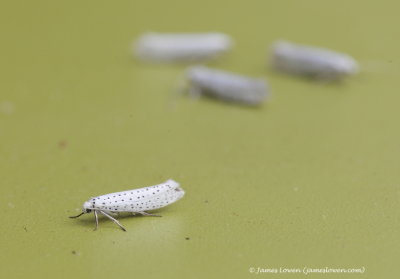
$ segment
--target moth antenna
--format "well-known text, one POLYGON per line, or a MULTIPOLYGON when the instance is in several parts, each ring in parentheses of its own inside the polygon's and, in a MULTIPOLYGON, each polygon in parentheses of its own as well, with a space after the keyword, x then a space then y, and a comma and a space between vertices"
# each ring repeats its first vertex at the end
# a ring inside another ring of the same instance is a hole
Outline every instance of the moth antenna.
POLYGON ((86 212, 83 212, 81 213, 76 216, 71 216, 68 218, 77 218, 84 214, 86 212))

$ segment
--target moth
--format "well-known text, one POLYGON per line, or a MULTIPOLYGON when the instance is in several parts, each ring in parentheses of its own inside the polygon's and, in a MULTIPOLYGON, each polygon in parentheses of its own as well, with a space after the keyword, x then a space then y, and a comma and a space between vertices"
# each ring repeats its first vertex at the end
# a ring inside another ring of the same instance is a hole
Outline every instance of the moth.
POLYGON ((77 218, 86 213, 94 213, 96 225, 95 230, 98 228, 98 215, 101 214, 112 220, 116 224, 124 231, 127 231, 120 223, 118 220, 111 216, 111 214, 124 212, 128 212, 134 214, 139 214, 147 216, 153 216, 162 217, 158 215, 148 213, 145 211, 159 209, 175 202, 183 197, 185 193, 178 182, 170 179, 163 183, 157 185, 136 189, 113 193, 95 197, 90 199, 84 203, 82 213, 76 216, 72 216, 69 218, 77 218))
POLYGON ((142 60, 157 62, 190 62, 195 61, 210 60, 229 50, 232 45, 232 40, 228 35, 221 33, 145 33, 137 39, 133 47, 135 56, 142 60))
POLYGON ((268 94, 268 86, 264 79, 258 78, 253 78, 237 74, 215 69, 213 69, 203 66, 193 66, 186 70, 186 76, 189 82, 189 94, 193 96, 206 95, 214 97, 225 101, 234 102, 250 105, 258 105, 264 101, 268 94))
POLYGON ((273 68, 279 71, 284 72, 289 74, 305 76, 323 80, 340 80, 347 76, 356 74, 359 68, 358 63, 349 55, 321 48, 295 44, 285 41, 277 41, 272 45, 271 52, 271 63, 273 68))

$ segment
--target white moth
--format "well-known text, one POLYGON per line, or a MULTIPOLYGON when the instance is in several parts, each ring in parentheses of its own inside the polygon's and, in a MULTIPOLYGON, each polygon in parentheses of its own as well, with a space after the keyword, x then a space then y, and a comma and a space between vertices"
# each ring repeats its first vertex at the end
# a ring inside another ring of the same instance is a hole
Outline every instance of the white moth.
POLYGON ((168 180, 165 182, 157 185, 136 189, 108 194, 92 198, 84 203, 82 213, 76 216, 72 216, 69 218, 76 218, 86 213, 90 213, 93 211, 96 223, 95 231, 98 227, 98 214, 101 214, 109 218, 123 230, 127 230, 114 218, 109 214, 124 212, 129 212, 133 214, 137 213, 148 216, 156 216, 161 217, 161 216, 148 213, 144 211, 159 209, 175 202, 183 197, 185 193, 183 189, 180 187, 179 183, 173 180, 168 180))
POLYGON ((343 78, 346 76, 356 74, 358 71, 358 64, 353 58, 345 54, 321 48, 295 44, 285 41, 278 41, 273 44, 271 52, 272 52, 271 65, 277 70, 291 74, 307 76, 327 80, 338 80, 343 78))
POLYGON ((264 100, 267 95, 268 87, 265 81, 260 78, 256 79, 220 70, 212 69, 202 66, 195 66, 190 68, 186 71, 186 75, 189 82, 189 93, 194 96, 203 94, 218 98, 227 101, 237 102, 249 105, 258 105, 264 100))
POLYGON ((220 33, 146 33, 139 37, 134 45, 134 52, 137 57, 143 60, 161 62, 176 62, 178 61, 187 62, 204 60, 208 60, 216 57, 222 53, 228 51, 232 44, 231 38, 228 35, 220 33))

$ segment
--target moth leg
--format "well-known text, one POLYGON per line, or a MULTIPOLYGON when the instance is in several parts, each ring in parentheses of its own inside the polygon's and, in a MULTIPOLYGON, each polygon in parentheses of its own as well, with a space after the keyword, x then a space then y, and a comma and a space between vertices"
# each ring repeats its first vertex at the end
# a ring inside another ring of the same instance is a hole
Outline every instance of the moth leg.
POLYGON ((120 222, 108 214, 103 211, 100 210, 99 212, 110 219, 116 224, 124 231, 126 231, 126 229, 119 223, 120 222))
POLYGON ((199 99, 202 94, 202 91, 200 87, 192 84, 189 88, 188 93, 189 91, 189 96, 193 99, 195 100, 199 99))
POLYGON ((339 80, 340 74, 334 69, 330 67, 328 70, 324 71, 322 71, 314 75, 314 78, 320 82, 324 84, 328 84, 330 82, 339 80))
POLYGON ((98 228, 99 223, 98 220, 98 215, 96 210, 94 210, 95 221, 96 225, 94 230, 97 230, 98 228))
POLYGON ((180 77, 176 83, 176 92, 179 96, 180 95, 184 94, 187 90, 188 86, 188 82, 185 79, 185 77, 180 77))
POLYGON ((138 212, 138 213, 143 215, 144 216, 148 216, 159 217, 163 217, 160 215, 152 214, 142 211, 143 212, 138 212))
POLYGON ((115 217, 119 216, 119 212, 106 211, 106 213, 110 215, 111 216, 115 217))

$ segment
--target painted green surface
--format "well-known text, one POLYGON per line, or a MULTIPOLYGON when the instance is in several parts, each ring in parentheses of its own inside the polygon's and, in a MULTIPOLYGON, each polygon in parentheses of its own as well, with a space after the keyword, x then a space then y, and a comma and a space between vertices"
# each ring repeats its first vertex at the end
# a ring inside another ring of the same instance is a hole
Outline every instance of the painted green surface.
POLYGON ((4 1, 0 10, 0 201, 2 212, 0 231, 0 278, 255 278, 397 278, 400 274, 398 264, 400 253, 400 175, 399 87, 400 55, 398 1, 180 1, 4 1), (137 35, 149 31, 223 31, 235 38, 235 47, 229 55, 210 65, 248 75, 265 77, 271 85, 273 96, 267 104, 257 109, 235 106, 206 99, 196 101, 176 94, 176 88, 182 78, 184 65, 152 65, 136 62, 129 53, 129 46, 137 35), (278 38, 330 48, 351 54, 360 61, 366 71, 342 84, 323 84, 277 74, 266 68, 267 47, 278 38), (120 218, 128 232, 124 233, 108 220, 101 219, 100 230, 94 232, 93 215, 74 220, 66 218, 78 212, 82 203, 91 196, 159 183, 169 178, 177 179, 187 193, 183 200, 158 212, 163 218, 139 217, 120 218), (257 274, 251 274, 248 268, 305 268, 365 268, 365 274, 257 274))

